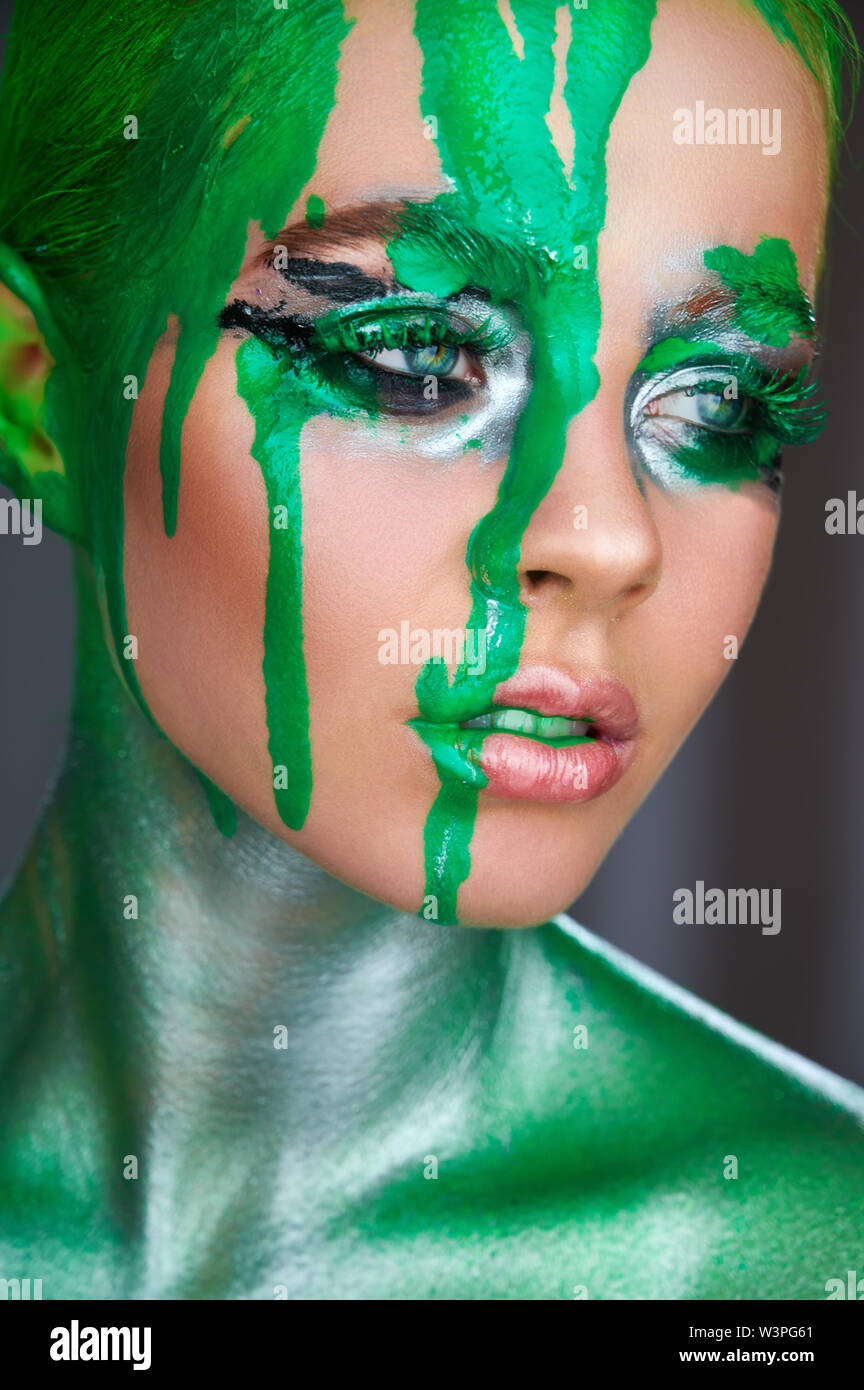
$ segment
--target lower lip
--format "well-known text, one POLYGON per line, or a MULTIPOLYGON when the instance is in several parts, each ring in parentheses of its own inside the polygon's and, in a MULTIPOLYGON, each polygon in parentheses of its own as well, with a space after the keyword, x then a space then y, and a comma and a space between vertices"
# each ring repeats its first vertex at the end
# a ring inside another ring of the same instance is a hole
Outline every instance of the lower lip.
POLYGON ((524 736, 501 732, 488 735, 482 743, 481 767, 488 784, 485 790, 495 797, 545 802, 584 803, 608 791, 625 772, 634 752, 633 740, 620 741, 602 737, 577 744, 556 747, 524 736))

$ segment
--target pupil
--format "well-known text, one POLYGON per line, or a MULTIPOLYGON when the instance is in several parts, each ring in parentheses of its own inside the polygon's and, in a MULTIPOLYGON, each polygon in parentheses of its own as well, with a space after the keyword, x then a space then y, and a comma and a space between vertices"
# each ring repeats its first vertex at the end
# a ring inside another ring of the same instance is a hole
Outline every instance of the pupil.
POLYGON ((721 393, 698 392, 696 397, 697 401, 697 412, 701 421, 706 424, 726 428, 734 426, 742 419, 744 402, 741 398, 728 399, 721 393))
POLYGON ((420 374, 431 373, 444 375, 452 369, 457 359, 457 349, 443 344, 432 343, 420 348, 405 350, 405 357, 410 369, 420 374))

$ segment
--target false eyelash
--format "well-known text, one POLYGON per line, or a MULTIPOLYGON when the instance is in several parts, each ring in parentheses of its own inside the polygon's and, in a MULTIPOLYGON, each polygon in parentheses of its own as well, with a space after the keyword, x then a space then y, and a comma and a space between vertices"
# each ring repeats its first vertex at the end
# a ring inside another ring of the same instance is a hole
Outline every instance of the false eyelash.
POLYGON ((426 310, 418 321, 416 307, 409 318, 408 312, 390 317, 380 307, 366 309, 361 316, 332 313, 315 320, 313 328, 313 339, 326 351, 370 354, 383 350, 421 349, 434 344, 455 348, 468 347, 480 356, 502 349, 512 340, 512 334, 508 326, 493 323, 491 317, 475 328, 457 329, 451 321, 432 310, 426 310))
MULTIPOLYGON (((758 403, 762 428, 775 435, 782 443, 793 444, 814 442, 827 421, 828 409, 826 404, 818 395, 820 388, 819 382, 806 383, 808 369, 805 365, 793 376, 778 374, 768 375, 751 361, 746 359, 735 366, 735 374, 739 385, 746 395, 758 403)), ((727 382, 707 382, 708 386, 722 391, 727 382)))
POLYGON ((687 390, 723 392, 729 383, 729 375, 733 375, 742 393, 757 402, 759 417, 754 427, 775 436, 781 444, 790 445, 814 442, 828 418, 828 407, 818 394, 821 388, 818 382, 806 383, 808 368, 805 364, 793 375, 769 372, 751 358, 731 354, 726 363, 705 364, 703 359, 681 364, 681 368, 705 366, 706 371, 726 371, 726 377, 714 378, 707 375, 687 390))
POLYGON ((426 310, 418 322, 416 304, 407 307, 397 315, 391 307, 369 306, 358 316, 333 311, 316 319, 301 315, 287 315, 239 300, 225 307, 218 316, 221 328, 239 328, 254 334, 274 347, 287 348, 295 356, 320 357, 326 354, 362 353, 371 354, 384 349, 419 349, 435 343, 450 347, 469 347, 478 357, 500 350, 512 341, 513 333, 508 324, 494 324, 490 317, 476 327, 461 331, 450 321, 433 310, 426 310))

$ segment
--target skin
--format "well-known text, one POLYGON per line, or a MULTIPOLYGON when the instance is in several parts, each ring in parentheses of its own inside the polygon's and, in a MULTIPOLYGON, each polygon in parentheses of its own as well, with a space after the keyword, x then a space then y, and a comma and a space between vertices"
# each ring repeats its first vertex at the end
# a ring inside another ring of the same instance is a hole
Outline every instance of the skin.
MULTIPOLYGON (((459 896, 461 922, 510 926, 543 920, 576 898, 728 673, 723 637, 746 635, 769 567, 778 514, 774 500, 760 483, 665 493, 650 480, 641 494, 621 431, 622 397, 642 351, 646 317, 662 300, 686 295, 706 278, 701 250, 726 242, 749 252, 764 230, 791 241, 805 287, 813 295, 824 212, 823 133, 800 96, 801 78, 772 36, 732 6, 724 19, 671 3, 661 8, 650 63, 633 81, 613 123, 608 162, 608 216, 600 247, 598 274, 604 319, 596 357, 602 383, 594 400, 570 423, 562 467, 525 531, 519 565, 520 591, 529 613, 521 663, 551 661, 579 674, 614 674, 633 693, 643 726, 635 764, 618 786, 588 805, 564 806, 482 799, 471 848, 472 871, 459 896), (788 110, 782 159, 766 160, 757 147, 686 149, 688 199, 670 196, 680 176, 681 151, 666 138, 669 91, 682 106, 706 88, 709 51, 724 59, 712 77, 719 105, 737 106, 757 81, 767 104, 788 110), (573 529, 573 508, 588 507, 588 530, 573 529)), ((162 526, 158 428, 174 351, 169 330, 156 348, 133 417, 127 458, 125 579, 128 629, 139 638, 138 678, 148 707, 172 741, 253 817, 341 879, 406 911, 418 910, 424 893, 423 825, 439 781, 425 749, 404 721, 416 714, 416 667, 380 665, 378 632, 408 616, 416 628, 461 628, 468 620, 465 549, 472 527, 494 504, 503 464, 480 467, 470 452, 447 469, 423 464, 320 417, 303 428, 299 460, 304 513, 304 620, 315 794, 303 829, 289 831, 273 805, 262 670, 262 635, 268 554, 267 502, 261 468, 251 456, 254 423, 235 386, 236 337, 226 335, 205 369, 185 420, 177 531, 168 539, 162 526)), ((326 126, 315 172, 285 221, 302 221, 310 192, 337 209, 362 201, 382 185, 422 200, 444 188, 436 145, 426 137, 418 109, 421 57, 406 6, 375 4, 364 8, 342 51, 336 104, 326 126)), ((260 229, 251 230, 246 261, 227 298, 279 297, 278 273, 255 267, 263 245, 260 229)), ((326 254, 379 275, 388 269, 383 246, 349 243, 326 254)))
MULTIPOLYGON (((729 671, 723 638, 745 636, 768 571, 778 516, 777 496, 761 482, 665 487, 635 474, 621 424, 626 390, 649 345, 646 326, 658 309, 708 284, 704 252, 728 244, 750 256, 762 235, 789 241, 804 289, 814 297, 825 213, 824 134, 809 79, 767 28, 738 6, 662 0, 646 65, 632 78, 611 125, 607 165, 608 200, 596 267, 603 318, 594 355, 600 386, 567 424, 565 454, 522 535, 517 578, 527 618, 521 659, 616 675, 634 695, 642 729, 634 762, 615 789, 581 807, 479 798, 458 915, 470 932, 416 920, 427 882, 423 830, 442 781, 415 731, 417 668, 379 664, 377 633, 408 615, 414 627, 464 627, 470 612, 465 551, 476 521, 493 509, 505 462, 465 455, 439 468, 328 417, 310 420, 300 436, 304 637, 314 789, 302 828, 288 827, 274 805, 263 669, 269 544, 267 480, 256 452, 257 422, 237 383, 242 336, 227 331, 204 368, 184 418, 176 527, 167 535, 159 442, 177 330, 171 323, 152 354, 132 417, 124 479, 126 623, 140 647, 134 675, 162 739, 123 690, 123 661, 111 661, 93 568, 79 557, 82 656, 72 746, 58 791, 3 910, 4 960, 17 982, 3 1041, 7 1143, 0 1176, 9 1195, 0 1240, 4 1271, 46 1279, 46 1297, 567 1297, 820 1297, 826 1279, 853 1267, 862 1222, 848 1195, 860 1183, 859 1092, 781 1053, 578 932, 483 930, 542 922, 576 897, 729 671), (710 92, 718 105, 783 107, 783 154, 672 145, 670 113, 710 92), (203 771, 241 810, 236 835, 223 840, 213 824, 193 768, 203 771), (740 1157, 741 1181, 723 1181, 727 1155, 740 1157), (588 530, 573 529, 573 506, 588 506, 588 530), (587 1027, 588 1050, 573 1045, 576 1024, 587 1027)), ((312 174, 284 218, 303 223, 310 194, 334 210, 381 195, 431 201, 447 187, 439 153, 420 119, 421 56, 407 5, 364 0, 340 55, 338 88, 312 174)), ((245 261, 224 301, 277 302, 284 286, 261 262, 262 227, 250 224, 245 261)), ((385 275, 387 243, 367 238, 326 253, 385 275)), ((552 142, 567 149, 568 120, 554 112, 552 142)))

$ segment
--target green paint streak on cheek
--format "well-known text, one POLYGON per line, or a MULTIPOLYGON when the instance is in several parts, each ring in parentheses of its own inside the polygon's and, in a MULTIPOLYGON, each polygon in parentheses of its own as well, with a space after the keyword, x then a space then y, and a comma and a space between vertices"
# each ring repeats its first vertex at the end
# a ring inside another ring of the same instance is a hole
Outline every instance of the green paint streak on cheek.
POLYGON ((731 246, 722 245, 705 252, 704 261, 707 268, 716 272, 735 295, 735 322, 740 329, 756 340, 777 347, 785 347, 793 334, 805 338, 811 337, 815 330, 814 314, 808 298, 799 281, 796 257, 788 241, 783 239, 762 237, 750 256, 731 246))
POLYGON ((299 458, 300 433, 307 417, 301 392, 297 391, 286 359, 277 357, 262 341, 250 337, 236 352, 238 390, 249 406, 257 426, 251 454, 259 462, 267 491, 270 546, 264 634, 264 672, 269 745, 274 777, 274 798, 280 818, 290 827, 299 830, 307 817, 312 789, 312 768, 309 729, 309 704, 303 647, 302 593, 302 511, 299 458))
MULTIPOLYGON (((437 0, 418 0, 415 30, 424 55, 422 113, 436 118, 443 169, 457 189, 436 204, 489 235, 531 247, 542 270, 518 299, 534 343, 531 393, 519 420, 494 508, 475 526, 466 554, 472 601, 469 627, 486 635, 487 665, 482 677, 460 664, 450 682, 444 663, 432 660, 419 674, 416 689, 421 718, 418 730, 429 747, 442 783, 425 829, 426 893, 439 897, 439 920, 457 921, 457 892, 470 871, 470 850, 477 800, 477 744, 460 738, 454 726, 491 700, 497 686, 518 668, 528 614, 521 601, 518 569, 523 533, 562 465, 568 422, 594 397, 600 381, 593 359, 599 335, 601 311, 596 274, 597 240, 606 216, 605 151, 610 125, 631 77, 648 58, 654 5, 647 0, 595 0, 589 9, 566 9, 571 31, 564 96, 576 136, 574 168, 566 172, 546 121, 555 82, 553 46, 562 7, 553 0, 513 1, 514 18, 524 42, 524 58, 518 58, 494 0, 455 0, 443 9, 437 0), (451 742, 441 741, 441 725, 451 727, 451 742)), ((419 216, 390 247, 395 265, 413 288, 446 293, 466 282, 448 257, 433 257, 419 216)), ((486 286, 494 300, 506 298, 512 261, 503 253, 500 266, 488 264, 486 286)))
MULTIPOLYGON (((214 51, 185 53, 189 90, 219 101, 226 129, 238 131, 233 141, 223 141, 220 128, 200 130, 199 98, 176 115, 176 129, 194 131, 202 143, 199 161, 189 161, 190 202, 199 208, 183 253, 160 268, 150 319, 160 333, 171 314, 180 322, 177 346, 163 412, 160 454, 165 532, 172 536, 177 527, 182 426, 202 374, 219 341, 218 315, 243 264, 250 223, 260 222, 265 237, 275 237, 314 170, 319 142, 334 104, 338 57, 350 27, 339 3, 317 3, 287 11, 262 8, 214 39, 214 51), (248 69, 248 54, 257 55, 248 69)), ((251 341, 238 349, 238 381, 256 420, 254 455, 262 467, 270 510, 270 563, 267 584, 264 656, 269 744, 274 766, 274 796, 281 819, 292 828, 300 828, 308 811, 312 785, 307 691, 302 649, 302 564, 298 445, 302 423, 321 407, 291 398, 300 412, 283 409, 286 394, 271 356, 251 341), (285 529, 273 525, 273 506, 284 507, 285 529)), ((237 818, 225 795, 204 783, 219 829, 230 835, 237 818)), ((126 607, 118 566, 113 609, 122 614, 126 607)), ((312 195, 306 205, 311 221, 323 216, 323 203, 312 195)))
MULTIPOLYGON (((200 263, 190 266, 185 260, 177 277, 168 276, 166 312, 177 314, 180 328, 169 387, 164 404, 160 452, 164 523, 168 536, 176 531, 180 473, 182 425, 201 376, 221 337, 216 318, 243 261, 249 221, 260 220, 267 236, 274 236, 314 169, 318 145, 335 98, 336 65, 342 40, 349 30, 338 5, 330 5, 309 16, 308 32, 296 33, 297 16, 281 28, 281 44, 290 58, 292 82, 274 99, 261 84, 249 83, 250 122, 244 126, 225 155, 224 183, 208 191, 193 238, 201 248, 200 263)), ((270 43, 280 40, 280 17, 254 20, 259 44, 271 24, 270 43)), ((247 100, 244 90, 230 109, 232 114, 247 100)))

